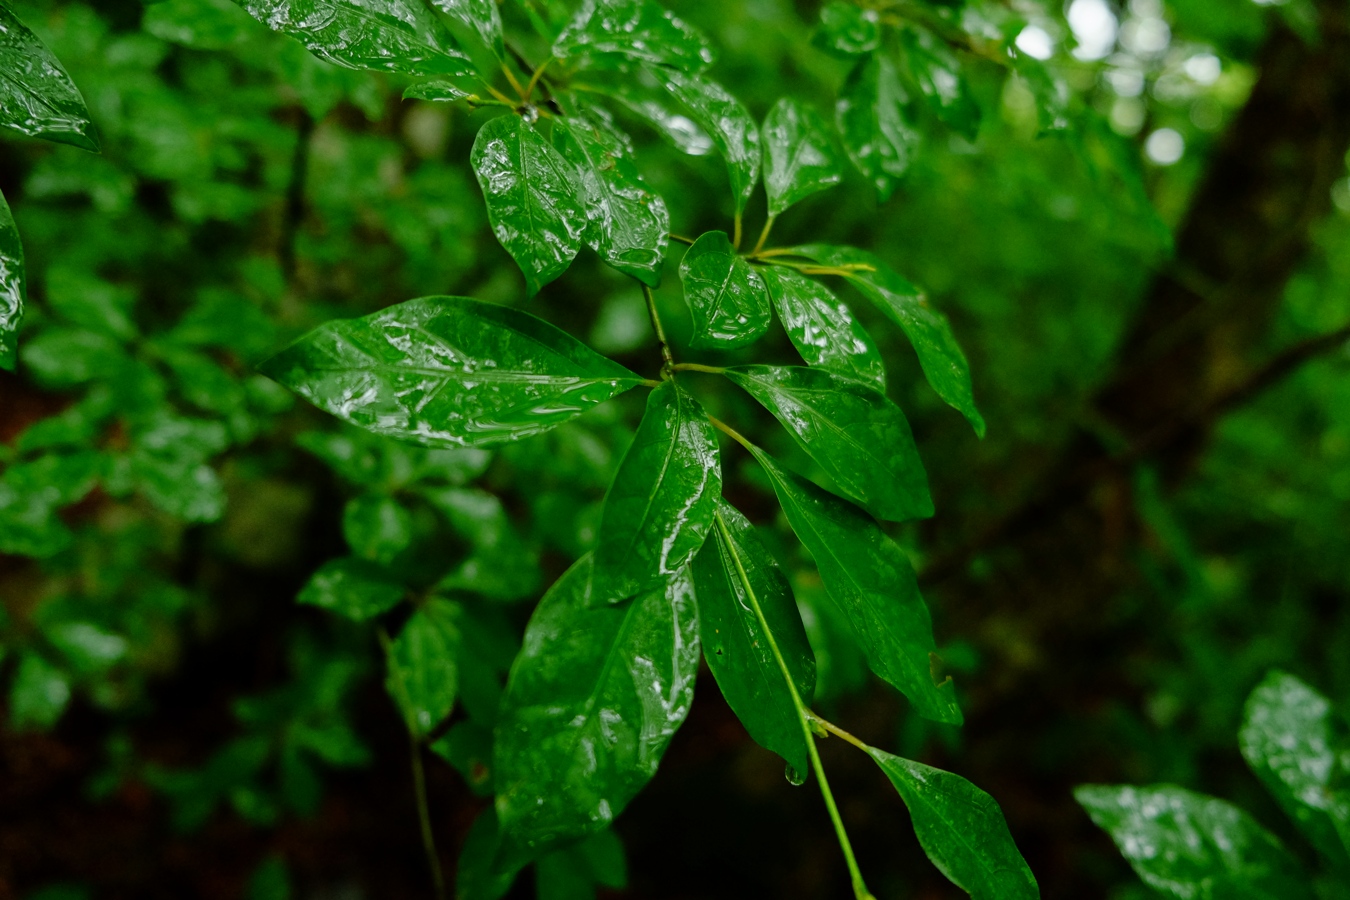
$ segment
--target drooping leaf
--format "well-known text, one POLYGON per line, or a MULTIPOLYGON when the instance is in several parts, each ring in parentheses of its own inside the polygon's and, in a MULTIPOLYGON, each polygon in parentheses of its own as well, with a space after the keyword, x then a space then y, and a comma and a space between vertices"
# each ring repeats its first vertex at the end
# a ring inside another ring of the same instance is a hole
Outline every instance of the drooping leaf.
POLYGON ((711 527, 722 483, 718 446, 713 430, 700 404, 673 381, 665 381, 649 395, 644 416, 606 495, 594 558, 595 594, 618 602, 667 580, 683 569, 702 544, 711 527))
POLYGON ((610 266, 653 287, 659 285, 670 228, 669 216, 664 200, 646 185, 634 162, 631 146, 598 109, 554 120, 553 143, 578 173, 578 194, 585 210, 586 224, 583 238, 610 266))
POLYGON ((680 266, 680 274, 694 326, 689 345, 699 348, 725 348, 741 346, 754 341, 765 333, 771 321, 770 299, 760 274, 742 257, 738 255, 724 231, 711 231, 700 236, 686 252, 680 266))
POLYGON ((413 541, 413 523, 411 513, 394 497, 386 494, 368 493, 352 499, 344 509, 342 524, 344 537, 355 555, 382 565, 390 565, 413 541))
POLYGON ((406 88, 401 96, 405 99, 416 99, 441 102, 454 102, 471 96, 470 92, 447 80, 432 80, 411 85, 406 88))
POLYGON ((913 78, 931 109, 940 120, 971 140, 975 138, 979 129, 981 113, 962 71, 961 61, 946 43, 926 28, 916 27, 905 30, 902 34, 905 51, 904 59, 913 78))
POLYGON ((405 302, 363 318, 330 322, 308 334, 261 366, 265 373, 324 410, 370 431, 438 447, 482 445, 539 434, 640 383, 641 379, 540 319, 509 308, 466 298, 432 297, 405 302))
POLYGON ((901 84, 893 64, 885 54, 874 53, 858 62, 848 77, 836 105, 836 123, 846 149, 857 170, 871 181, 882 201, 889 199, 898 184, 898 179, 908 170, 921 137, 913 122, 909 107, 910 97, 901 84))
POLYGON ((580 177, 572 165, 532 126, 516 115, 503 115, 488 122, 478 133, 470 156, 485 199, 490 222, 499 241, 521 268, 531 295, 563 273, 579 251, 587 221, 582 199, 580 177))
POLYGON ((766 471, 791 526, 816 563, 830 598, 847 618, 873 672, 905 694, 920 714, 935 721, 959 724, 963 719, 949 678, 938 683, 933 672, 935 646, 929 612, 919 592, 914 570, 904 552, 861 510, 785 469, 756 447, 752 451, 766 471))
POLYGON ((788 337, 807 364, 872 383, 885 390, 885 368, 879 352, 867 331, 854 317, 848 307, 824 285, 787 267, 769 266, 757 270, 763 279, 788 337))
POLYGON ((461 76, 474 74, 468 57, 454 46, 453 39, 420 0, 235 0, 253 17, 275 31, 295 37, 315 56, 344 67, 395 72, 417 76, 461 76))
POLYGON ((580 10, 555 41, 552 50, 554 56, 564 60, 579 57, 592 64, 603 64, 606 56, 673 67, 689 73, 702 72, 714 61, 713 49, 706 37, 653 0, 585 0, 580 10))
POLYGON ((58 60, 28 27, 15 16, 8 4, 0 4, 0 126, 28 136, 71 145, 94 152, 99 150, 98 139, 86 105, 80 93, 58 60))
POLYGON ((884 313, 903 329, 915 350, 929 384, 942 399, 965 416, 979 436, 984 436, 985 423, 974 402, 969 365, 944 314, 933 308, 923 293, 872 254, 855 248, 817 244, 798 247, 794 251, 825 266, 838 267, 848 270, 848 279, 884 313))
POLYGON ((461 641, 457 604, 434 597, 425 603, 408 621, 389 647, 387 689, 402 711, 412 731, 424 736, 450 714, 458 694, 459 675, 457 658, 461 641))
POLYGON ((1169 785, 1144 787, 1087 785, 1076 788, 1075 797, 1099 827, 1107 831, 1140 878, 1150 887, 1183 900, 1224 897, 1236 900, 1305 900, 1312 897, 1302 872, 1279 841, 1242 810, 1221 800, 1169 785))
POLYGON ((604 830, 654 774, 670 739, 689 711, 699 659, 698 623, 693 589, 687 571, 627 602, 612 595, 592 597, 592 561, 588 555, 572 567, 541 600, 527 627, 523 647, 513 667, 495 733, 496 809, 507 844, 498 858, 501 869, 548 851, 558 844, 604 830))
POLYGON ((297 602, 322 608, 355 621, 363 621, 385 612, 397 605, 407 592, 389 570, 365 560, 350 557, 328 561, 316 571, 297 596, 297 602))
POLYGON ((843 0, 832 0, 821 8, 819 28, 813 37, 813 43, 825 51, 848 58, 861 55, 876 50, 880 44, 881 33, 878 10, 863 8, 854 3, 843 0))
POLYGON ((434 5, 476 33, 481 41, 499 57, 504 55, 504 39, 502 21, 496 0, 433 0, 434 5))
POLYGON ((26 275, 23 249, 19 234, 4 196, 0 193, 0 369, 14 371, 17 355, 17 333, 23 317, 26 292, 26 275))
POLYGON ((843 494, 861 504, 878 518, 901 521, 931 516, 934 510, 923 465, 903 411, 870 383, 858 381, 821 369, 800 367, 745 366, 726 369, 725 376, 747 391, 777 418, 799 444, 833 480, 843 494))
POLYGON ((776 642, 802 703, 811 704, 815 681, 815 659, 786 577, 745 516, 724 501, 718 502, 718 523, 691 565, 699 608, 700 635, 705 659, 729 705, 756 742, 782 756, 797 772, 809 772, 808 749, 798 710, 770 641, 776 642), (742 570, 755 596, 751 600, 741 576, 742 570))
POLYGON ((780 99, 771 109, 765 120, 762 131, 764 150, 764 178, 768 201, 768 214, 775 217, 805 197, 839 183, 842 179, 842 163, 833 137, 825 121, 812 109, 786 97, 780 99))
POLYGON ((669 96, 656 77, 646 69, 640 68, 632 71, 631 76, 590 85, 589 90, 607 95, 617 101, 651 126, 679 151, 692 156, 703 156, 712 153, 715 148, 714 139, 694 120, 669 106, 669 96))
POLYGON ((1040 896, 1036 880, 1014 843, 999 806, 993 798, 962 777, 869 747, 867 752, 883 770, 909 809, 915 832, 928 857, 946 877, 976 900, 1033 900, 1040 896))

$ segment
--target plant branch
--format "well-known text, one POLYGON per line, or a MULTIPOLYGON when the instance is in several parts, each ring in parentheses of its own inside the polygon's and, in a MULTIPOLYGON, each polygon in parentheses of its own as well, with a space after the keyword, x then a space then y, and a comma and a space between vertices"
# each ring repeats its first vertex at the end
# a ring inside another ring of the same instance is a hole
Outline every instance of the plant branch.
POLYGON ((651 321, 660 345, 663 363, 661 371, 662 380, 668 379, 675 365, 673 354, 671 350, 656 306, 653 292, 650 286, 642 283, 642 289, 651 321))
POLYGON ((732 240, 733 248, 739 250, 742 241, 743 233, 743 222, 742 213, 738 211, 735 215, 734 220, 734 231, 732 240))
POLYGON ((776 216, 770 215, 767 219, 758 239, 750 254, 752 257, 760 254, 770 234, 776 220, 776 216))
POLYGON ((524 99, 528 102, 548 66, 554 61, 554 57, 551 56, 535 69, 525 89, 524 99))
POLYGON ((668 237, 677 242, 687 245, 693 245, 696 239, 692 239, 685 236, 669 232, 668 237))
POLYGON ((711 374, 722 374, 727 370, 723 367, 710 366, 696 363, 677 363, 672 365, 672 372, 687 371, 693 371, 711 374))
POLYGON ((736 441, 748 450, 750 450, 752 445, 746 438, 730 426, 708 413, 708 418, 711 424, 717 429, 723 432, 736 441))

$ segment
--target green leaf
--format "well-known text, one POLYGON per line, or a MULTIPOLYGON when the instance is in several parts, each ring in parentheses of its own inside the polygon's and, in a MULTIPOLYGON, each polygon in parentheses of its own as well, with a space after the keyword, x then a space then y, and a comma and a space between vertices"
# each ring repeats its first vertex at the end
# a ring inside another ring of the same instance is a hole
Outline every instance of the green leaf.
POLYGON ((639 68, 626 77, 588 86, 589 90, 607 95, 645 121, 680 152, 693 156, 703 156, 712 153, 715 148, 714 139, 695 122, 669 105, 666 91, 655 76, 644 68, 639 68))
POLYGON ((798 247, 793 251, 826 266, 848 269, 848 279, 885 314, 903 329, 915 350, 929 384, 944 401, 964 415, 980 437, 985 434, 985 422, 974 403, 969 365, 944 314, 933 308, 923 293, 872 254, 855 248, 817 244, 798 247))
POLYGON ((854 317, 848 307, 823 284, 787 267, 769 266, 757 270, 763 279, 788 337, 807 364, 872 383, 885 390, 885 369, 881 356, 869 334, 854 317))
POLYGON ((1176 898, 1231 898, 1235 900, 1301 900, 1312 896, 1298 866, 1279 841, 1242 810, 1225 802, 1170 785, 1144 787, 1087 785, 1076 788, 1075 797, 1099 827, 1107 831, 1140 878, 1149 886, 1176 898))
POLYGON ((315 56, 344 67, 394 72, 417 76, 461 76, 474 74, 469 57, 455 47, 451 37, 420 0, 235 0, 245 11, 273 30, 297 38, 315 56))
POLYGON ((638 376, 592 351, 562 331, 536 317, 505 307, 465 298, 433 297, 409 301, 360 319, 331 322, 311 332, 261 366, 264 372, 326 411, 370 431, 437 447, 482 445, 539 434, 642 382, 638 376))
POLYGON ((719 522, 691 565, 699 608, 700 635, 704 656, 727 702, 755 741, 780 755, 796 772, 809 772, 808 748, 796 705, 770 642, 776 643, 803 704, 811 704, 815 683, 815 659, 786 577, 743 514, 722 500, 718 507, 719 522), (754 593, 753 603, 740 576, 742 569, 754 593))
POLYGON ((452 102, 469 97, 471 93, 461 88, 452 82, 445 80, 432 80, 434 81, 420 82, 409 86, 403 91, 402 98, 407 99, 417 99, 429 101, 452 102))
POLYGON ((79 621, 67 621, 43 626, 43 632, 76 673, 85 676, 101 674, 126 656, 128 645, 127 639, 91 622, 79 621))
POLYGON ((768 409, 845 494, 879 518, 898 521, 929 517, 934 513, 924 468, 903 412, 872 384, 842 377, 826 370, 801 367, 745 366, 726 369, 724 374, 768 409))
POLYGON ((868 747, 867 752, 883 770, 908 807, 917 837, 929 858, 949 880, 967 892, 975 900, 1016 900, 1040 897, 1036 880, 1014 843, 999 806, 992 797, 960 776, 868 747))
POLYGON ((22 729, 29 727, 44 730, 51 728, 63 713, 71 698, 71 686, 66 674, 44 658, 34 653, 26 653, 21 656, 10 690, 10 721, 13 728, 22 729))
POLYGON ((742 257, 738 256, 725 232, 711 231, 700 236, 686 252, 680 266, 680 273, 694 325, 690 345, 697 348, 723 348, 741 346, 754 341, 767 332, 771 319, 769 297, 760 274, 742 257))
POLYGON ((595 593, 619 602, 677 574, 700 548, 711 526, 722 484, 718 446, 713 430, 700 404, 673 381, 666 381, 651 392, 636 436, 622 460, 605 499, 595 555, 595 593))
POLYGON ((962 71, 961 61, 945 42, 928 29, 915 27, 904 31, 902 37, 905 49, 904 59, 914 81, 935 115, 943 122, 973 141, 978 134, 981 114, 962 71))
POLYGON ((527 627, 522 650, 513 666, 495 734, 496 810, 508 845, 498 857, 499 867, 544 853, 561 843, 604 830, 655 773, 666 747, 689 711, 700 657, 696 605, 687 571, 630 601, 615 603, 613 593, 592 598, 592 560, 587 555, 564 574, 540 602, 527 627))
POLYGON ((606 263, 652 287, 659 285, 670 229, 669 215, 664 200, 648 188, 634 163, 632 146, 601 110, 592 110, 554 120, 553 144, 577 172, 577 192, 585 210, 586 224, 582 237, 606 263))
POLYGON ((848 77, 836 105, 836 123, 846 149, 857 170, 872 182, 882 202, 889 199, 897 186, 898 180, 909 168, 921 136, 914 124, 909 107, 910 99, 900 82, 893 63, 884 54, 874 53, 858 62, 848 77))
POLYGON ((445 516, 454 529, 473 543, 474 553, 438 583, 441 590, 466 590, 497 600, 510 601, 533 595, 539 582, 538 556, 526 545, 511 523, 500 500, 487 491, 458 488, 424 488, 419 493, 445 516))
POLYGON ((424 736, 449 715, 457 698, 459 682, 457 659, 461 639, 457 604, 434 598, 425 603, 408 621, 389 647, 387 689, 401 709, 410 729, 419 736, 424 736))
POLYGON ((963 719, 949 678, 937 684, 932 669, 936 656, 930 615, 919 592, 916 578, 907 555, 862 510, 788 471, 757 447, 751 450, 766 471, 791 526, 816 563, 831 601, 845 614, 873 672, 905 694, 923 718, 960 725, 963 719))
POLYGON ((831 0, 821 10, 819 27, 812 40, 815 45, 827 51, 847 58, 861 55, 876 50, 880 45, 881 31, 878 11, 874 9, 864 9, 853 3, 842 0, 831 0))
POLYGON ((1045 134, 1068 129, 1068 112, 1071 94, 1067 82, 1044 62, 1016 49, 1013 54, 1014 69, 1030 90, 1036 105, 1039 133, 1045 134))
POLYGON ((489 219, 501 244, 520 266, 531 295, 563 273, 579 251, 587 224, 578 175, 572 165, 532 126, 516 115, 503 115, 490 121, 479 130, 470 157, 486 202, 489 219))
POLYGON ((604 830, 579 843, 548 854, 538 860, 536 868, 537 900, 595 900, 597 887, 602 886, 618 889, 626 888, 627 878, 624 851, 621 843, 611 830, 604 830))
POLYGON ((445 760, 460 773, 474 794, 480 796, 491 796, 493 792, 492 761, 493 746, 492 733, 490 729, 474 721, 460 721, 431 745, 431 749, 445 760))
POLYGON ((4 196, 0 193, 0 369, 14 371, 17 357, 17 333, 23 317, 26 292, 26 279, 23 247, 11 213, 4 196))
POLYGON ((435 6, 476 33, 481 41, 499 58, 504 55, 504 41, 502 21, 496 0, 431 0, 435 6))
POLYGON ((551 53, 560 60, 581 57, 584 63, 603 63, 603 57, 611 56, 672 67, 688 73, 701 72, 713 63, 714 53, 706 37, 652 0, 587 0, 555 42, 551 53))
POLYGON ((342 521, 343 534, 354 555, 387 566, 412 544, 413 536, 413 525, 411 513, 396 498, 383 494, 372 493, 359 496, 349 501, 344 510, 342 521))
POLYGON ((163 40, 200 50, 221 50, 237 46, 255 37, 258 26, 239 6, 229 0, 167 0, 148 5, 142 18, 142 29, 163 40))
POLYGON ((392 572, 365 560, 354 558, 342 558, 328 561, 316 571, 297 596, 297 602, 322 608, 355 621, 363 621, 384 613, 398 604, 407 593, 392 572))
POLYGON ((455 883, 455 900, 498 900, 507 893, 526 861, 500 869, 494 865, 502 845, 502 838, 495 809, 489 805, 475 820, 466 838, 459 857, 455 883))
POLYGON ((98 152, 99 144, 85 101, 61 64, 36 35, 15 16, 8 4, 0 4, 0 126, 23 134, 98 152))
POLYGON ((807 196, 837 184, 842 180, 842 164, 833 136, 824 120, 812 109, 786 97, 780 99, 769 112, 762 129, 764 149, 764 177, 770 217, 775 217, 807 196))

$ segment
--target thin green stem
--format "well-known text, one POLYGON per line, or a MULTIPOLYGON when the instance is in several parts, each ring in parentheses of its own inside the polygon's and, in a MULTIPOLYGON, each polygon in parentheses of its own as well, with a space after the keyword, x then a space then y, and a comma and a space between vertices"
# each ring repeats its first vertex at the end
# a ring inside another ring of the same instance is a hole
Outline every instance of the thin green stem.
POLYGON ((865 752, 870 750, 869 746, 855 736, 830 722, 812 711, 807 710, 812 720, 826 731, 844 740, 865 752))
POLYGON ((549 57, 535 69, 525 89, 524 99, 528 102, 548 66, 554 61, 555 57, 549 57))
POLYGON ((749 451, 752 446, 746 438, 728 425, 717 418, 709 414, 707 417, 712 425, 739 443, 749 451))
POLYGON ((667 237, 678 242, 687 245, 691 245, 695 243, 695 239, 690 238, 676 233, 669 233, 667 237))
POLYGON ((677 363, 672 366, 672 372, 687 371, 693 371, 711 374, 722 374, 727 370, 723 367, 710 366, 696 363, 677 363))
POLYGON ((749 255, 753 256, 760 254, 770 234, 776 220, 776 216, 770 215, 766 221, 757 242, 749 255))
POLYGON ((513 109, 519 105, 517 102, 512 100, 506 95, 492 85, 484 82, 486 88, 492 96, 502 104, 513 109))
POLYGON ((653 292, 649 285, 642 283, 642 289, 651 321, 660 345, 663 363, 661 371, 662 380, 667 380, 674 370, 675 362, 664 331, 656 306, 653 292))
POLYGON ((521 102, 528 102, 528 97, 523 87, 510 68, 504 62, 501 66, 502 71, 506 76, 508 81, 512 87, 520 97, 521 102))
POLYGON ((734 232, 732 242, 734 249, 739 250, 742 241, 743 233, 743 226, 742 213, 738 211, 735 215, 734 220, 734 232))

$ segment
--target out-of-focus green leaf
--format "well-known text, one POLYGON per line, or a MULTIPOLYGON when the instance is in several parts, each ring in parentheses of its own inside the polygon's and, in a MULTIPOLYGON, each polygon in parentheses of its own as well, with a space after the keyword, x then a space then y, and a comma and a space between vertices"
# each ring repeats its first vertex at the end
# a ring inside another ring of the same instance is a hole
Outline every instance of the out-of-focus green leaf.
POLYGON ((4 196, 0 193, 0 369, 14 371, 17 357, 17 333, 23 317, 26 292, 26 280, 23 247, 11 213, 4 196))
POLYGON ((117 340, 103 333, 80 328, 60 327, 49 327, 33 338, 25 341, 20 353, 21 360, 34 377, 41 383, 52 388, 70 388, 96 379, 113 381, 128 365, 129 359, 117 340))
POLYGON ((999 806, 994 799, 962 777, 869 747, 867 753, 874 759, 898 791, 909 810, 915 832, 928 857, 946 877, 976 900, 1032 900, 1041 896, 1035 879, 1014 843, 999 806))
POLYGON ((913 122, 909 108, 910 98, 901 84, 893 63, 884 53, 874 53, 858 62, 848 77, 836 105, 836 123, 846 149, 855 166, 875 187, 881 200, 885 201, 893 194, 899 179, 908 170, 921 137, 913 122))
POLYGON ((839 374, 876 384, 881 390, 885 389, 885 367, 879 352, 869 334, 854 317, 848 307, 823 284, 787 267, 769 266, 759 270, 788 337, 806 362, 839 374))
POLYGON ((880 45, 881 31, 878 12, 874 9, 866 9, 845 0, 832 0, 822 7, 820 14, 820 25, 813 38, 813 43, 822 49, 844 57, 852 57, 875 51, 880 45))
POLYGON ((28 136, 71 145, 94 152, 99 151, 99 142, 84 99, 58 60, 27 26, 5 4, 0 6, 0 126, 28 136))
POLYGON ((509 308, 466 298, 432 297, 409 301, 361 319, 331 322, 308 334, 263 365, 263 371, 324 410, 371 431, 437 447, 482 445, 539 434, 640 383, 642 379, 540 319, 509 308))
POLYGON ((937 117, 943 122, 972 141, 979 131, 981 113, 962 71, 961 61, 944 41, 925 28, 916 27, 905 30, 902 34, 905 51, 904 60, 921 93, 937 117))
POLYGON ((605 55, 673 67, 689 73, 701 72, 714 62, 712 47, 704 35, 652 0, 585 0, 580 10, 554 43, 552 53, 558 59, 582 58, 586 62, 603 64, 605 55))
POLYGON ((10 721, 13 728, 21 729, 30 727, 43 730, 52 727, 64 711, 71 697, 71 685, 65 673, 41 656, 34 653, 25 653, 21 657, 10 688, 10 721))
POLYGON ((236 46, 256 35, 258 25, 237 5, 229 0, 164 0, 147 6, 142 19, 142 26, 145 31, 163 40, 202 50, 222 50, 236 46))
POLYGON ((539 580, 537 556, 525 543, 510 521, 499 499, 486 491, 460 488, 421 489, 420 494, 448 519, 453 528, 472 542, 474 553, 438 583, 441 590, 468 590, 496 600, 512 601, 529 596, 535 592, 539 580))
POLYGON ((594 558, 595 595, 607 601, 622 601, 678 574, 702 544, 712 524, 722 482, 718 445, 712 427, 699 403, 672 380, 664 382, 650 393, 642 421, 607 493, 594 558))
POLYGON ((432 0, 435 6, 474 31, 482 42, 500 58, 504 53, 504 37, 501 17, 496 0, 432 0))
POLYGON ((1070 101, 1070 91, 1064 79, 1044 62, 1017 50, 1014 54, 1014 69, 1030 89, 1036 104, 1038 128, 1042 134, 1066 130, 1069 126, 1067 115, 1070 101))
POLYGON ((873 672, 905 694, 920 714, 935 721, 959 724, 963 719, 949 678, 937 683, 932 667, 936 647, 929 612, 919 592, 915 574, 905 553, 861 510, 781 467, 764 452, 754 447, 753 453, 766 471, 791 526, 813 558, 831 599, 844 612, 873 672))
POLYGON ((404 99, 417 99, 430 101, 451 102, 463 99, 472 96, 470 92, 447 80, 432 80, 434 81, 421 82, 411 85, 405 89, 402 95, 404 99))
POLYGON ((545 855, 538 860, 536 876, 537 900, 594 900, 598 886, 620 889, 626 886, 626 864, 622 845, 611 829, 598 833, 577 844, 545 855))
POLYGON ((342 518, 343 535, 355 555, 382 565, 388 565, 411 544, 413 537, 413 523, 411 514, 396 498, 385 494, 369 493, 358 496, 347 503, 342 518))
POLYGON ((456 900, 498 900, 510 889, 525 861, 499 868, 494 864, 503 845, 495 808, 489 806, 477 818, 470 829, 460 853, 456 875, 456 900))
POLYGON ((293 894, 288 870, 284 860, 278 856, 268 856, 259 865, 249 880, 247 900, 292 900, 293 894))
POLYGON ((764 122, 762 133, 764 152, 764 178, 768 201, 768 214, 775 217, 805 197, 839 183, 842 179, 842 162, 833 136, 824 120, 812 109, 786 97, 780 99, 771 109, 764 122))
POLYGON ((342 558, 328 561, 316 571, 297 596, 297 602, 320 607, 355 621, 363 621, 387 611, 399 603, 406 592, 392 572, 365 560, 354 558, 342 558))
POLYGON ((94 623, 82 621, 66 621, 44 626, 43 630, 53 646, 57 648, 76 673, 83 675, 95 675, 103 672, 125 657, 129 646, 126 638, 94 623))
POLYGON ((724 231, 712 231, 704 234, 686 251, 680 266, 680 274, 694 327, 690 342, 692 347, 721 348, 740 346, 758 339, 768 328, 771 318, 769 297, 760 274, 742 257, 738 255, 724 231))
POLYGON ((431 745, 431 749, 445 760, 459 772, 473 792, 479 796, 491 796, 493 792, 492 756, 493 742, 491 730, 475 721, 467 720, 457 723, 431 745))
POLYGON ((671 69, 649 66, 647 69, 688 112, 693 121, 709 135, 726 162, 736 213, 742 212, 759 178, 761 157, 759 129, 745 107, 721 85, 698 75, 684 73, 671 69))
POLYGON ((459 675, 457 660, 461 639, 457 604, 434 598, 425 603, 408 621, 389 647, 387 689, 403 712, 410 729, 416 734, 424 736, 450 714, 458 695, 459 675))
POLYGON ((51 267, 46 273, 47 303, 67 322, 114 337, 120 341, 128 341, 135 337, 137 329, 132 317, 134 294, 125 288, 66 267, 51 267))

